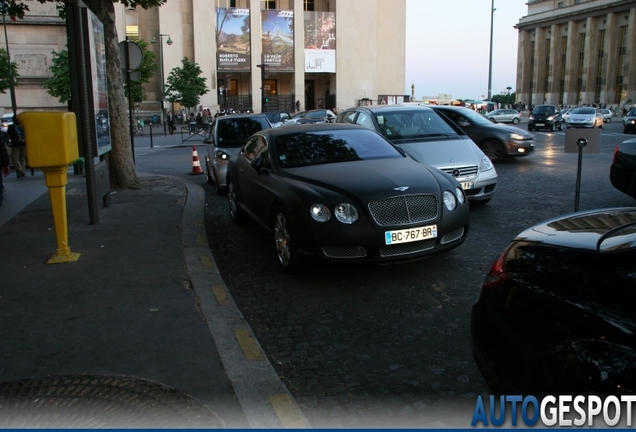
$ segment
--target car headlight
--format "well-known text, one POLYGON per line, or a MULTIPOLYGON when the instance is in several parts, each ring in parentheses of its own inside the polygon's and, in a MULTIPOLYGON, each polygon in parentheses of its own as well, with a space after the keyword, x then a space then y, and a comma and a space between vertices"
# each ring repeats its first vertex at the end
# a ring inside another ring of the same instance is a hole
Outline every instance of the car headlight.
POLYGON ((444 191, 443 196, 443 200, 445 205, 447 209, 452 211, 456 208, 457 204, 457 200, 454 194, 448 191, 444 191))
POLYGON ((352 204, 346 203, 342 203, 335 206, 334 212, 336 219, 342 223, 348 224, 352 224, 358 220, 358 212, 356 208, 352 204))
POLYGON ((512 133, 508 136, 513 140, 524 140, 525 138, 524 136, 518 133, 512 133))
POLYGON ((317 204, 313 204, 310 208, 310 213, 313 219, 319 222, 327 222, 331 217, 331 212, 328 207, 323 204, 317 204))
POLYGON ((555 117, 554 116, 550 116, 546 119, 549 121, 555 120, 554 119, 555 117))
POLYGON ((529 120, 534 120, 534 116, 530 114, 529 116, 529 120))
POLYGON ((225 160, 229 159, 230 156, 228 154, 221 150, 217 150, 215 154, 215 155, 218 159, 225 160))
POLYGON ((459 203, 463 205, 465 202, 465 197, 464 192, 461 188, 457 187, 455 191, 455 194, 459 203))
POLYGON ((481 160, 481 168, 480 166, 481 171, 488 171, 492 169, 494 169, 494 167, 492 163, 488 157, 484 155, 481 160))

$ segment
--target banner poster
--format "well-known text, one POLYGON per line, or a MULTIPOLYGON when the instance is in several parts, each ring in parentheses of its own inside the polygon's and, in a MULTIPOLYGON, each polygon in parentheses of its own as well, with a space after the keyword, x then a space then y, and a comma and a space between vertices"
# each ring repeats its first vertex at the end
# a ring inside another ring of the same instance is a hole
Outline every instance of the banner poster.
POLYGON ((304 17, 305 45, 304 54, 305 72, 310 73, 336 73, 336 37, 335 12, 316 12, 304 11, 304 17))
POLYGON ((106 49, 103 24, 91 10, 87 9, 89 17, 88 21, 89 51, 88 57, 92 63, 90 69, 92 80, 92 89, 93 113, 95 117, 95 128, 97 149, 93 149, 94 155, 99 156, 112 150, 110 131, 108 92, 106 62, 106 49))
POLYGON ((263 64, 265 64, 268 70, 275 71, 294 71, 294 62, 293 11, 271 10, 262 10, 262 48, 263 64))
POLYGON ((250 51, 250 18, 249 9, 229 8, 216 8, 216 32, 217 54, 217 71, 223 71, 238 72, 251 70, 250 51))

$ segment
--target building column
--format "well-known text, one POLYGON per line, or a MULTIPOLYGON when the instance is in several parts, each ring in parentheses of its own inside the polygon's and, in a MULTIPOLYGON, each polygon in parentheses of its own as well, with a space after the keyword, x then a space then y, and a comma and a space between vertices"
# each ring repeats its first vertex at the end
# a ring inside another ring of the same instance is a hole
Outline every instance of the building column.
POLYGON ((564 50, 567 54, 566 63, 566 70, 564 88, 564 103, 569 106, 577 106, 578 104, 577 85, 578 61, 580 42, 576 29, 576 23, 570 20, 567 24, 567 45, 564 50))
POLYGON ((531 75, 530 62, 528 61, 531 44, 531 31, 519 29, 518 45, 517 68, 516 97, 516 102, 530 105, 531 101, 530 87, 531 85, 531 75))
POLYGON ((606 17, 606 49, 604 57, 606 60, 606 66, 604 72, 604 95, 602 95, 602 101, 610 106, 618 105, 621 102, 615 100, 616 86, 616 78, 618 74, 618 69, 616 53, 618 53, 619 47, 619 43, 618 39, 619 35, 618 20, 619 16, 615 13, 608 13, 606 17))
POLYGON ((262 54, 261 34, 262 30, 261 13, 261 5, 260 1, 250 1, 250 30, 251 60, 251 79, 252 107, 254 112, 263 112, 262 89, 261 69, 255 66, 263 63, 262 54))
POLYGON ((542 104, 545 102, 546 94, 545 95, 546 90, 544 82, 545 74, 545 59, 543 55, 545 51, 544 47, 546 43, 545 38, 545 30, 542 28, 535 28, 535 37, 534 52, 532 55, 534 59, 534 63, 532 72, 534 87, 533 85, 532 104, 542 104))
POLYGON ((303 0, 293 0, 294 20, 294 71, 293 86, 296 99, 300 101, 301 105, 300 110, 305 110, 305 75, 304 48, 305 44, 304 37, 304 15, 303 0))
POLYGON ((554 104, 558 104, 560 99, 558 92, 560 87, 559 82, 561 64, 559 60, 560 56, 559 45, 560 40, 559 33, 559 25, 553 24, 550 28, 550 56, 548 60, 549 64, 549 70, 547 70, 549 74, 549 88, 545 90, 548 92, 547 97, 548 102, 554 104))
POLYGON ((584 26, 586 30, 585 33, 585 56, 583 69, 584 71, 582 93, 581 97, 584 104, 591 104, 595 102, 596 81, 598 58, 598 40, 596 19, 592 17, 588 17, 584 26))

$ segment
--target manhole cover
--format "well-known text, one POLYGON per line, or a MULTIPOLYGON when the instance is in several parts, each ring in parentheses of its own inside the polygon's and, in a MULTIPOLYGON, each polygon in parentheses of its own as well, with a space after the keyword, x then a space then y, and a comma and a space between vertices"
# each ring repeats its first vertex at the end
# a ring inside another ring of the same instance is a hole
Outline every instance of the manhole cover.
POLYGON ((224 428, 225 424, 214 412, 190 396, 164 385, 137 378, 117 376, 63 376, 38 379, 22 380, 0 383, 0 428, 183 428, 224 428))

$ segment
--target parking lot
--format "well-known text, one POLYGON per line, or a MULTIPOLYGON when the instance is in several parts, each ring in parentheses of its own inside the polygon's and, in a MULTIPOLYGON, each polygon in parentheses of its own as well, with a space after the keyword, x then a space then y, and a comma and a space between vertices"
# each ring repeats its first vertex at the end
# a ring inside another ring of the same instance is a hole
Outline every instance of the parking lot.
MULTIPOLYGON (((338 266, 315 262, 303 273, 289 276, 278 268, 270 234, 251 221, 241 225, 232 224, 228 213, 226 197, 216 195, 212 186, 206 185, 206 225, 210 247, 225 283, 274 367, 297 401, 313 427, 469 427, 477 394, 489 395, 489 391, 472 358, 470 335, 470 309, 479 296, 482 281, 491 263, 513 237, 526 227, 542 220, 574 211, 577 154, 564 153, 565 130, 561 132, 536 132, 536 151, 528 157, 506 160, 496 165, 499 178, 497 192, 489 204, 471 207, 471 227, 466 243, 448 253, 422 260, 385 266, 338 266)), ((633 199, 615 190, 609 182, 609 169, 615 144, 632 137, 622 134, 622 124, 616 120, 602 129, 600 153, 583 155, 580 209, 636 205, 633 199)))

